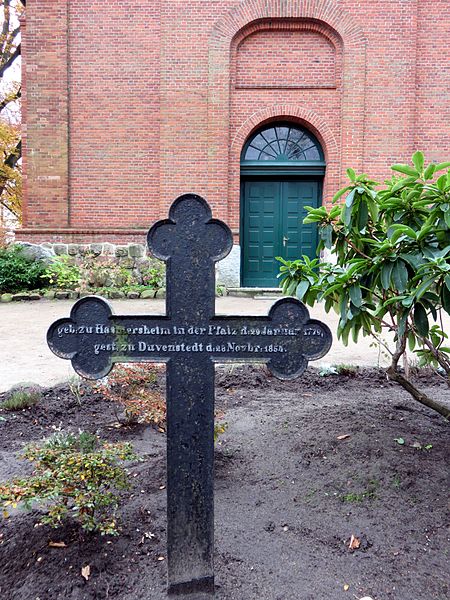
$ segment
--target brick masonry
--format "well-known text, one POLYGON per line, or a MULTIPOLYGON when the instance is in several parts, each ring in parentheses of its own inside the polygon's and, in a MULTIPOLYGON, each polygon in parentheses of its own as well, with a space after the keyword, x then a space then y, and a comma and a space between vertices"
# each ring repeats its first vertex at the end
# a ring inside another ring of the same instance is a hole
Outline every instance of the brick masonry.
POLYGON ((145 233, 154 220, 165 216, 174 197, 190 191, 206 196, 216 216, 229 222, 238 242, 240 187, 239 155, 248 136, 263 123, 279 120, 295 121, 313 131, 323 146, 327 164, 323 199, 326 204, 345 181, 345 169, 351 166, 383 181, 392 162, 407 161, 416 149, 422 149, 429 160, 442 161, 450 158, 450 3, 446 0, 373 0, 367 3, 348 0, 137 0, 36 0, 29 2, 23 23, 24 93, 24 150, 25 196, 24 227, 18 238, 34 242, 143 242, 145 233))

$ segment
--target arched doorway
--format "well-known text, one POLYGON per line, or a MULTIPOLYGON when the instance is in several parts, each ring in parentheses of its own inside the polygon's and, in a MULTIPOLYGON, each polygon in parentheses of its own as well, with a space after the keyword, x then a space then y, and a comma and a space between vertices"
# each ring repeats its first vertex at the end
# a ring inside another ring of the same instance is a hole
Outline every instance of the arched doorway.
POLYGON ((278 287, 279 262, 274 257, 281 256, 292 261, 304 255, 315 257, 317 244, 317 226, 301 223, 306 215, 305 206, 319 207, 322 202, 322 187, 325 170, 324 154, 320 144, 312 133, 294 123, 283 122, 266 125, 254 133, 245 143, 241 156, 241 285, 245 287, 278 287))

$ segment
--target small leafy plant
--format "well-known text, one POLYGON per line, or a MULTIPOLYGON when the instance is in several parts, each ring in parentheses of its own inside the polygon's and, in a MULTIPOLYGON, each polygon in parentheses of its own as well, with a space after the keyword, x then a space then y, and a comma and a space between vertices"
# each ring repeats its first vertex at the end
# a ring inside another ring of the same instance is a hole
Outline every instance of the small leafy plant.
POLYGON ((42 262, 34 260, 24 255, 20 246, 17 245, 4 248, 0 248, 0 292, 15 293, 21 291, 39 289, 43 283, 41 278, 44 273, 46 268, 42 262))
POLYGON ((149 287, 157 290, 165 286, 165 265, 162 261, 155 259, 151 259, 150 263, 147 269, 143 271, 141 275, 142 279, 142 283, 145 287, 149 287))
MULTIPOLYGON (((125 415, 125 424, 130 425, 140 423, 144 423, 156 426, 163 433, 166 429, 166 401, 163 395, 159 390, 157 383, 158 374, 160 366, 144 363, 142 364, 117 364, 109 375, 95 384, 95 391, 122 407, 125 415)), ((214 428, 214 441, 218 440, 219 436, 225 433, 229 425, 223 420, 224 414, 216 412, 216 422, 214 428)), ((120 416, 116 415, 119 422, 121 422, 120 416)))
POLYGON ((95 390, 123 408, 127 424, 138 423, 152 424, 165 430, 166 410, 165 400, 156 385, 158 369, 155 365, 144 364, 122 364, 116 365, 111 373, 95 385, 95 390))
POLYGON ((113 258, 109 257, 99 257, 97 258, 90 254, 87 254, 84 258, 80 266, 80 288, 85 291, 95 291, 102 288, 114 286, 116 277, 119 272, 119 267, 113 258))
POLYGON ((74 290, 78 288, 80 283, 80 277, 81 273, 79 268, 68 255, 61 255, 47 267, 42 277, 50 286, 62 289, 67 289, 74 290))
POLYGON ((40 444, 32 444, 25 448, 23 456, 35 466, 30 477, 16 479, 0 484, 0 504, 5 518, 9 516, 8 511, 11 507, 22 507, 29 510, 35 503, 47 511, 40 522, 56 528, 68 518, 72 518, 81 525, 84 530, 104 534, 118 535, 118 531, 115 513, 119 503, 118 491, 129 488, 127 474, 122 462, 138 459, 130 444, 110 444, 87 432, 77 434, 58 432, 40 444))
POLYGON ((356 343, 360 335, 371 335, 385 350, 392 360, 387 372, 388 377, 399 384, 418 401, 448 418, 450 414, 449 408, 416 388, 409 376, 407 349, 419 357, 421 366, 429 364, 440 369, 450 386, 450 349, 449 334, 444 329, 442 312, 450 313, 450 170, 450 162, 426 165, 421 151, 412 156, 412 165, 400 164, 391 166, 395 174, 381 188, 365 174, 357 175, 353 169, 346 170, 351 183, 334 196, 335 205, 329 210, 324 206, 317 208, 307 207, 308 214, 304 222, 318 224, 320 237, 318 252, 326 248, 334 255, 335 263, 324 263, 304 257, 296 261, 281 260, 280 281, 285 293, 294 294, 311 306, 318 301, 324 301, 326 311, 334 310, 339 314, 338 335, 346 346, 350 336, 356 343), (387 343, 383 335, 387 331, 394 334, 394 344, 387 343), (399 365, 402 358, 406 367, 404 375, 399 365))

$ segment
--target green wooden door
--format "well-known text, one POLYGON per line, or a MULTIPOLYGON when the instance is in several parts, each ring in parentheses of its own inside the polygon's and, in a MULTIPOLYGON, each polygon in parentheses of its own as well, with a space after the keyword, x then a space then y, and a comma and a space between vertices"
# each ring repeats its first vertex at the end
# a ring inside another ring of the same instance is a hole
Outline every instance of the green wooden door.
POLYGON ((305 206, 319 206, 321 202, 320 194, 321 190, 320 181, 311 179, 274 181, 275 180, 249 180, 243 182, 243 203, 242 254, 242 286, 247 287, 278 287, 279 262, 274 259, 278 255, 290 260, 294 260, 305 254, 312 258, 316 256, 317 238, 317 227, 313 225, 301 223, 306 215, 305 206))

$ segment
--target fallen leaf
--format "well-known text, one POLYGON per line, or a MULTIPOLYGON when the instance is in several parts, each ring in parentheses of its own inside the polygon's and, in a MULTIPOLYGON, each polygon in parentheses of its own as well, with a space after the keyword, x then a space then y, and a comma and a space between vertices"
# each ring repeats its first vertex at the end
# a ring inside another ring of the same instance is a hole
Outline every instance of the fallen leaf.
POLYGON ((165 560, 163 556, 160 556, 156 559, 159 561, 164 561, 165 560))
POLYGON ((352 534, 350 539, 349 546, 348 546, 350 550, 354 550, 359 548, 360 546, 360 540, 357 538, 352 534))
POLYGON ((399 445, 403 445, 405 444, 405 440, 401 437, 397 438, 396 437, 394 441, 396 441, 399 445))
POLYGON ((60 542, 56 542, 50 541, 48 545, 51 547, 59 548, 63 548, 67 547, 66 543, 62 541, 60 542))
POLYGON ((350 438, 352 436, 349 434, 344 434, 339 436, 338 435, 337 440, 342 440, 350 438))
POLYGON ((82 567, 81 572, 82 577, 87 581, 89 580, 91 570, 89 565, 85 565, 87 566, 82 567))
POLYGON ((348 591, 350 587, 349 584, 345 584, 343 587, 344 591, 348 591))

